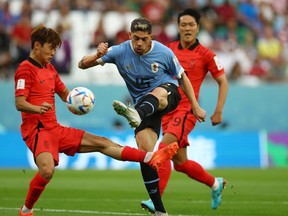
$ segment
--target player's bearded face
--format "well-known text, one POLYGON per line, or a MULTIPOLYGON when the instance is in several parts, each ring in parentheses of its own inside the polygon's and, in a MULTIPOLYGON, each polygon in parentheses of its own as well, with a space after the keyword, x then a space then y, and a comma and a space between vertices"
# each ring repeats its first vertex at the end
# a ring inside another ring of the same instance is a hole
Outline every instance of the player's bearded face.
POLYGON ((129 33, 129 37, 131 40, 134 52, 138 54, 138 55, 142 55, 148 52, 151 48, 151 46, 152 34, 148 34, 147 32, 137 31, 138 32, 129 33))
POLYGON ((179 25, 178 28, 180 35, 182 41, 187 43, 192 42, 193 44, 196 39, 196 36, 199 31, 199 26, 196 22, 194 17, 187 15, 185 15, 181 17, 179 21, 179 25))

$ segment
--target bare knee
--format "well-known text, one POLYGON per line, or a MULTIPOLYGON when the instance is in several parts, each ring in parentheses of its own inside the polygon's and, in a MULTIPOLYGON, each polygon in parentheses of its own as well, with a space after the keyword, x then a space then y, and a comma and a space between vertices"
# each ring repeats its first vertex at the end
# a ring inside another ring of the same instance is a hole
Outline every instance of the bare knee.
POLYGON ((39 168, 39 172, 40 176, 47 180, 53 179, 52 178, 54 174, 54 166, 53 168, 48 166, 44 166, 44 167, 39 168))
POLYGON ((150 150, 150 152, 153 151, 153 147, 149 146, 151 145, 144 144, 141 142, 138 144, 138 148, 143 151, 149 152, 150 150))
POLYGON ((49 180, 53 177, 55 166, 55 164, 54 159, 52 154, 48 152, 42 152, 44 153, 40 153, 36 158, 36 163, 38 167, 40 176, 44 178, 45 179, 49 180))
POLYGON ((136 141, 139 149, 140 149, 147 152, 149 151, 149 152, 154 150, 155 145, 158 138, 158 136, 155 131, 154 132, 151 128, 147 128, 137 133, 136 137, 136 141))
POLYGON ((183 152, 181 148, 180 148, 177 153, 174 157, 173 156, 172 162, 173 160, 174 170, 179 172, 183 172, 183 170, 181 165, 185 164, 185 163, 188 159, 186 154, 183 152))

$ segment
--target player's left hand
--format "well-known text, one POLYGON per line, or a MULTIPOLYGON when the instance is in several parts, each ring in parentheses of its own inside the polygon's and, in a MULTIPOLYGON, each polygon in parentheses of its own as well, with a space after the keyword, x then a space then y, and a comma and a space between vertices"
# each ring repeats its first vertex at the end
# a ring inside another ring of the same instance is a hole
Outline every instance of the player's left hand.
POLYGON ((46 102, 43 102, 39 108, 39 113, 42 114, 43 114, 52 109, 53 106, 51 106, 53 105, 46 102))
POLYGON ((212 125, 215 126, 219 124, 221 124, 222 120, 222 112, 214 112, 216 113, 212 113, 214 114, 210 117, 212 125))

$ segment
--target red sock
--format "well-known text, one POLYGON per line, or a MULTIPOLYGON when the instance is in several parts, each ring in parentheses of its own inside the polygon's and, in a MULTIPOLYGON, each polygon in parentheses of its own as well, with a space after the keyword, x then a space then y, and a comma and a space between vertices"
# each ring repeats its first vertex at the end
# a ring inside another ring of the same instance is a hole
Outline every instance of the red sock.
MULTIPOLYGON (((158 171, 159 181, 159 187, 160 195, 162 196, 167 185, 171 174, 171 161, 169 160, 167 160, 158 168, 157 173, 158 171)), ((167 146, 166 144, 160 143, 158 149, 161 149, 167 146)))
POLYGON ((198 163, 194 161, 190 160, 187 160, 186 162, 180 165, 176 166, 174 166, 175 170, 181 172, 186 173, 189 177, 205 184, 210 187, 212 187, 214 183, 215 179, 215 177, 214 177, 204 170, 202 166, 198 163))
POLYGON ((124 161, 130 161, 139 162, 143 162, 145 157, 147 153, 147 152, 141 150, 135 149, 137 148, 132 148, 128 146, 125 146, 123 150, 121 155, 121 159, 124 161))
POLYGON ((46 185, 49 183, 49 180, 47 180, 40 176, 41 175, 37 172, 33 179, 31 180, 30 185, 26 199, 25 204, 26 207, 30 209, 32 209, 34 205, 44 190, 46 185))

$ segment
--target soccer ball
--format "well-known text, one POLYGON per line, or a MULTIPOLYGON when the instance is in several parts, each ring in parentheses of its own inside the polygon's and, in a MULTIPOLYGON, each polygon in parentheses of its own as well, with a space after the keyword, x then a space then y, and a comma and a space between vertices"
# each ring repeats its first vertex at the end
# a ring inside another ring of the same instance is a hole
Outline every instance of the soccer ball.
POLYGON ((83 87, 75 87, 77 88, 73 88, 69 93, 67 97, 67 101, 66 103, 69 111, 77 115, 83 115, 89 113, 93 108, 95 104, 95 97, 92 91, 87 88, 83 87))

